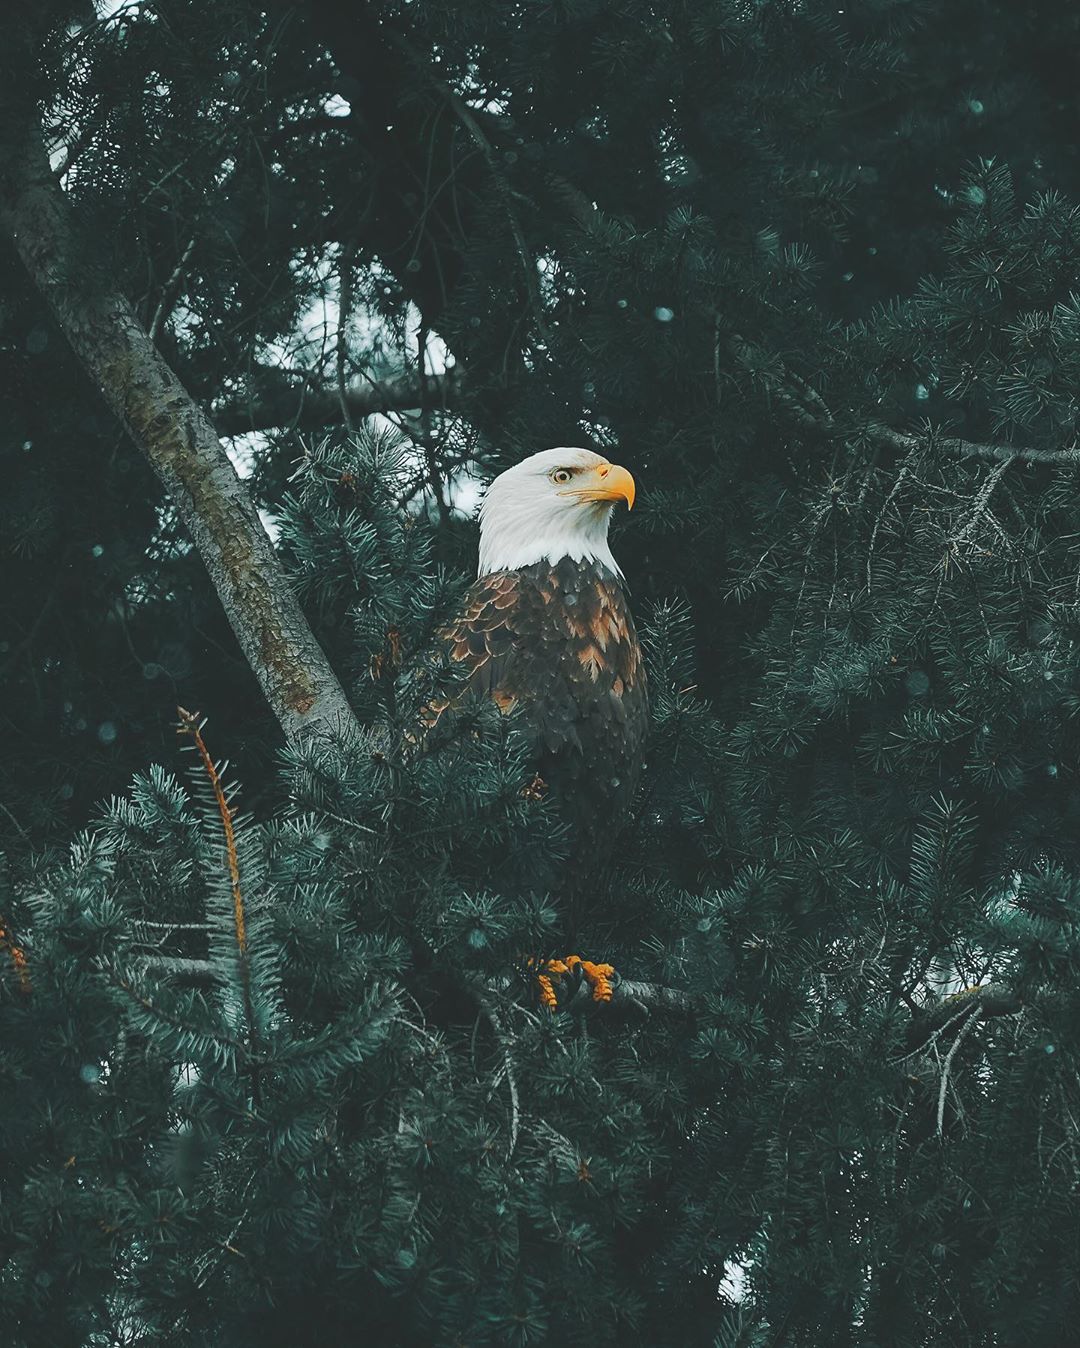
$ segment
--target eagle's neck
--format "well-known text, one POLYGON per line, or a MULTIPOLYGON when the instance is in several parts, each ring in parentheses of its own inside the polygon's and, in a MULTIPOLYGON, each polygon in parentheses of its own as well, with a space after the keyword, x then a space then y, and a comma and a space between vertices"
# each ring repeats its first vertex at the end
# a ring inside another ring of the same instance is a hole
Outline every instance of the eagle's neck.
POLYGON ((546 520, 537 521, 534 511, 517 513, 504 505, 497 516, 482 514, 478 574, 483 576, 496 572, 517 570, 543 562, 555 567, 564 559, 580 563, 593 562, 621 579, 622 573, 612 554, 607 538, 612 506, 604 504, 586 512, 582 506, 571 512, 564 508, 553 512, 546 520))

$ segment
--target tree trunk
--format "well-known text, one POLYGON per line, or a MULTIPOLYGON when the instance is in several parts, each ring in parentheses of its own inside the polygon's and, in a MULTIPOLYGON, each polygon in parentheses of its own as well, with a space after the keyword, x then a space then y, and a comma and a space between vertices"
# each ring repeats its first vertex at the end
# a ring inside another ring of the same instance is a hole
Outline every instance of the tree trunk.
POLYGON ((144 331, 126 297, 91 263, 64 192, 50 170, 38 127, 30 125, 26 136, 0 163, 0 224, 10 233, 19 254, 77 356, 135 442, 151 462, 198 548, 242 649, 287 737, 294 740, 314 732, 356 733, 357 722, 337 678, 311 630, 243 483, 239 480, 206 414, 190 397, 144 331))

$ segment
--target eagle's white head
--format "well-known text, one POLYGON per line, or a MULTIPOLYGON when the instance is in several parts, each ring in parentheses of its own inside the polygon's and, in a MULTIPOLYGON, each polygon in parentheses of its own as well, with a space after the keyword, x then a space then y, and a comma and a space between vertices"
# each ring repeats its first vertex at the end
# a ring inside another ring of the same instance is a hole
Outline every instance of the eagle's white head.
POLYGON ((553 564, 564 558, 599 561, 616 575, 622 575, 608 545, 608 528, 615 503, 622 499, 632 509, 636 487, 629 471, 584 448, 554 448, 536 453, 497 476, 489 487, 480 509, 479 575, 521 568, 544 560, 553 564))

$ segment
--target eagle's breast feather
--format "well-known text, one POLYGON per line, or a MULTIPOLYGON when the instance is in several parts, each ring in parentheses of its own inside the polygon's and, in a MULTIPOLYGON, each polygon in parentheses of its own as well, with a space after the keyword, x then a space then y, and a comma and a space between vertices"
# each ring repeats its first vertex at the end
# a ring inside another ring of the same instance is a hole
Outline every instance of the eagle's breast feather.
POLYGON ((471 588, 461 615, 446 633, 450 658, 468 671, 468 688, 492 698, 504 711, 518 708, 536 736, 541 774, 556 793, 564 813, 580 816, 591 811, 597 827, 605 830, 627 809, 637 779, 647 719, 646 682, 641 650, 621 580, 597 560, 564 558, 554 563, 543 561, 527 566, 484 574, 471 588))

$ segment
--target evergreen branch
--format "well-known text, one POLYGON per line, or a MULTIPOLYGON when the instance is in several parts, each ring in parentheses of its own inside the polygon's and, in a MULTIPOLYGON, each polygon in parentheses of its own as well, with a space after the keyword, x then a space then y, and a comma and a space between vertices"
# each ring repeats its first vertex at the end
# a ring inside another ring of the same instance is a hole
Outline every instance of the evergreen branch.
POLYGON ((292 388, 282 390, 278 396, 263 396, 251 402, 227 401, 211 412, 219 435, 226 436, 276 429, 313 430, 381 413, 417 409, 432 405, 451 408, 460 404, 464 375, 455 367, 441 374, 423 376, 411 371, 385 380, 370 381, 367 385, 311 394, 292 388))
POLYGON ((360 730, 345 694, 309 626, 246 489, 233 468, 207 416, 192 399, 141 326, 127 297, 86 260, 86 248, 64 190, 51 172, 38 124, 27 119, 26 109, 6 87, 0 117, 22 131, 0 156, 0 226, 9 234, 34 284, 48 303, 79 361, 159 476, 202 557, 240 645, 287 737, 297 739, 315 731, 357 735, 360 730))
POLYGON ((138 918, 138 929, 156 930, 172 934, 177 931, 207 931, 212 929, 212 924, 208 922, 158 921, 153 921, 143 918, 138 918))
MULTIPOLYGON (((599 1011, 605 1014, 649 1015, 652 1011, 691 1016, 701 1009, 701 998, 681 988, 639 980, 617 979, 612 981, 612 998, 606 1002, 597 1002, 584 980, 561 1009, 577 1016, 599 1011)), ((909 1040, 918 1040, 914 1048, 895 1061, 900 1062, 925 1048, 945 1030, 977 1008, 983 1020, 1016 1014, 1023 1007, 1019 997, 1004 983, 991 983, 967 989, 943 1000, 913 1017, 909 1030, 909 1040)), ((154 956, 146 959, 147 970, 197 985, 211 985, 220 976, 210 960, 154 956)), ((484 989, 504 994, 518 981, 505 977, 484 989)), ((479 986, 473 990, 483 1008, 484 991, 479 986)))
MULTIPOLYGON (((570 999, 559 1007, 578 1016, 596 1008, 628 1013, 647 1014, 653 1010, 681 1014, 693 1014, 702 1008, 701 998, 685 989, 649 982, 617 978, 612 981, 611 1001, 597 1002, 584 979, 570 999)), ((982 1020, 1015 1014, 1021 1009, 1021 1001, 1011 988, 1002 983, 992 983, 966 989, 922 1011, 912 1020, 912 1036, 932 1035, 977 1008, 982 1020)), ((926 1039, 921 1039, 918 1048, 925 1047, 926 1039)))
MULTIPOLYGON (((158 1005, 127 978, 107 959, 99 958, 94 961, 95 966, 115 988, 123 992, 147 1014, 178 1034, 185 1035, 192 1033, 191 1025, 158 1005)), ((216 1030, 201 1029, 197 1031, 216 1043, 242 1054, 246 1051, 246 1047, 241 1041, 226 1033, 216 1030)), ((212 968, 207 960, 207 965, 212 968)))
MULTIPOLYGON (((177 707, 180 722, 178 733, 192 738, 213 793, 222 824, 225 841, 232 899, 235 936, 239 954, 241 992, 248 1032, 251 1060, 258 1053, 258 1035, 251 981, 245 908, 240 882, 240 868, 236 842, 234 816, 223 786, 220 773, 209 752, 200 731, 206 720, 182 707, 177 707)), ((255 1103, 259 1104, 260 1084, 257 1069, 252 1065, 252 1090, 255 1103)))
POLYGON ((245 970, 247 950, 246 924, 243 898, 240 886, 240 871, 235 839, 234 817, 226 796, 217 767, 209 753, 201 733, 205 720, 200 718, 200 714, 190 712, 178 706, 177 711, 180 718, 178 733, 192 737, 210 783, 220 815, 224 832, 234 910, 234 918, 237 943, 245 970))
POLYGON ((221 978, 221 971, 211 960, 207 959, 164 956, 144 956, 143 967, 149 972, 164 977, 176 978, 180 982, 196 986, 210 986, 219 983, 221 978))
MULTIPOLYGON (((579 1016, 590 1012, 647 1015, 654 1010, 676 1014, 693 1014, 701 1008, 701 999, 684 989, 650 982, 625 979, 616 973, 609 981, 610 995, 598 1000, 588 979, 583 978, 565 1000, 557 1001, 550 1009, 579 1016)), ((503 993, 519 985, 519 980, 507 977, 494 982, 493 989, 503 993)))
MULTIPOLYGON (((784 366, 781 373, 781 382, 771 388, 772 394, 798 425, 829 438, 862 436, 878 446, 906 455, 921 448, 928 437, 898 430, 875 420, 857 427, 841 426, 817 390, 793 371, 784 366)), ((1056 450, 972 441, 957 437, 934 437, 934 447, 949 457, 963 459, 980 458, 1007 466, 1015 461, 1056 466, 1080 465, 1080 445, 1056 450)), ((729 342, 730 349, 744 365, 750 366, 757 355, 757 349, 736 332, 729 342)))

